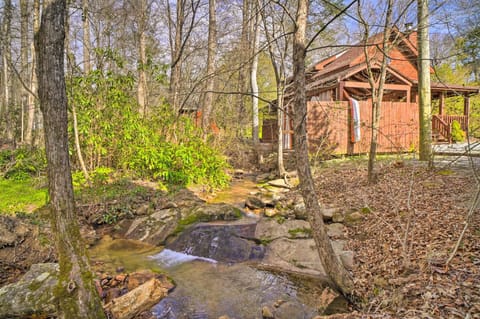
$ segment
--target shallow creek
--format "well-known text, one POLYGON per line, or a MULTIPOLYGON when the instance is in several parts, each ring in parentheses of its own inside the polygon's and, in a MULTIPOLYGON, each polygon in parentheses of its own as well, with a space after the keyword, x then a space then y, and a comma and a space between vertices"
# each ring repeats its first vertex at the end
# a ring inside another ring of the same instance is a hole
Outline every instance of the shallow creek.
MULTIPOLYGON (((152 246, 136 241, 105 237, 100 243, 91 249, 90 253, 94 261, 101 264, 103 270, 113 272, 120 267, 125 273, 147 269, 168 274, 175 281, 176 287, 171 293, 152 309, 156 318, 168 319, 183 318, 209 318, 216 319, 223 315, 239 319, 262 318, 262 307, 267 306, 276 312, 276 318, 286 318, 290 319, 311 318, 316 315, 316 302, 320 289, 311 284, 294 281, 286 276, 258 269, 247 263, 222 263, 206 258, 201 258, 170 250, 152 246)), ((238 183, 228 192, 223 192, 210 202, 225 202, 236 204, 246 197, 256 187, 253 182, 247 180, 238 183)))
POLYGON ((207 258, 201 258, 161 248, 149 246, 139 242, 105 237, 100 243, 91 250, 91 257, 97 262, 103 262, 102 269, 113 272, 120 267, 127 272, 138 271, 148 269, 159 272, 165 272, 175 281, 176 287, 173 292, 152 309, 156 318, 168 319, 181 318, 211 318, 215 319, 223 315, 227 315, 231 318, 261 318, 261 310, 263 306, 269 306, 272 310, 274 304, 281 305, 278 309, 286 314, 285 318, 312 318, 315 314, 315 300, 314 296, 318 291, 301 286, 284 276, 261 270, 256 269, 245 263, 230 264, 220 263, 207 258))

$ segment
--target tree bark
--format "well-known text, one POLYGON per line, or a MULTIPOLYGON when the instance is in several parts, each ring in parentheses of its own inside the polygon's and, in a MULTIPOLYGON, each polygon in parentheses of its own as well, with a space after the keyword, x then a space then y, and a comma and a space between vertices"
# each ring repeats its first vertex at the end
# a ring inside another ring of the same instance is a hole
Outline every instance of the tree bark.
POLYGON ((310 168, 308 154, 306 130, 306 118, 307 104, 305 88, 305 59, 306 53, 305 38, 307 21, 308 5, 308 0, 298 0, 298 5, 296 17, 296 22, 293 45, 293 83, 295 91, 294 100, 294 114, 295 146, 297 170, 299 175, 301 192, 304 199, 307 214, 319 255, 325 270, 335 286, 344 294, 351 294, 353 287, 353 281, 334 252, 329 238, 326 232, 321 213, 321 208, 315 192, 313 179, 310 168))
POLYGON ((185 19, 185 0, 177 0, 176 5, 176 15, 175 34, 173 46, 172 51, 171 74, 170 79, 170 100, 172 108, 175 113, 178 111, 179 100, 179 86, 181 75, 181 62, 183 35, 183 30, 185 19))
POLYGON ((52 214, 52 232, 54 236, 57 250, 60 268, 58 288, 55 292, 61 301, 58 308, 60 318, 105 318, 101 303, 95 288, 84 244, 80 236, 78 218, 75 213, 73 189, 70 168, 68 146, 67 123, 67 101, 64 69, 66 0, 45 0, 40 28, 35 37, 35 47, 38 59, 39 99, 45 125, 45 144, 47 159, 47 170, 49 194, 50 199, 49 204, 52 214))
MULTIPOLYGON (((33 132, 37 108, 36 97, 32 93, 37 93, 38 82, 37 78, 36 69, 37 64, 35 51, 34 42, 32 41, 30 50, 32 58, 31 64, 30 87, 30 92, 28 93, 27 104, 27 120, 25 136, 25 143, 29 145, 33 145, 33 132)), ((38 31, 39 27, 40 5, 40 0, 33 0, 33 31, 35 35, 38 31)))
POLYGON ((419 53, 418 58, 419 80, 418 79, 419 102, 419 159, 422 161, 431 161, 432 157, 432 149, 431 106, 430 70, 430 58, 428 24, 429 23, 428 0, 418 0, 418 45, 417 43, 419 53))
MULTIPOLYGON (((275 76, 277 99, 277 108, 276 112, 277 118, 277 136, 278 140, 277 147, 277 168, 279 176, 284 176, 286 172, 284 164, 283 147, 283 132, 284 110, 285 73, 285 63, 288 47, 288 40, 285 36, 284 41, 283 51, 280 47, 280 40, 275 31, 275 24, 272 20, 271 28, 271 32, 268 30, 267 15, 265 11, 266 6, 263 2, 261 5, 262 9, 260 11, 262 18, 265 31, 265 36, 267 41, 270 59, 271 61, 275 76), (275 55, 274 44, 279 53, 275 55)), ((281 20, 278 24, 284 26, 285 21, 281 20)))
POLYGON ((9 72, 11 64, 11 29, 12 11, 13 9, 11 0, 5 0, 4 5, 4 13, 2 29, 3 29, 3 35, 2 39, 3 43, 3 54, 2 52, 3 60, 2 58, 3 66, 3 82, 4 86, 3 91, 4 94, 2 104, 3 106, 0 113, 0 119, 5 119, 5 135, 8 142, 13 142, 13 137, 14 135, 12 130, 11 115, 11 76, 9 72))
POLYGON ((216 13, 216 0, 209 0, 209 25, 208 42, 207 65, 207 73, 206 92, 205 92, 202 110, 202 126, 204 138, 205 138, 210 130, 211 118, 211 114, 213 106, 213 94, 215 79, 214 74, 216 70, 215 63, 216 54, 217 46, 217 36, 216 13))
POLYGON ((89 10, 89 0, 82 0, 82 19, 83 41, 83 57, 84 73, 87 74, 91 72, 91 56, 90 52, 91 46, 90 33, 89 10))
MULTIPOLYGON (((259 101, 258 96, 259 92, 257 78, 258 62, 258 58, 257 49, 259 41, 260 33, 260 14, 257 12, 255 14, 255 23, 253 27, 253 38, 252 51, 253 57, 251 71, 251 77, 252 99, 252 139, 255 146, 259 143, 259 101)), ((257 4, 255 7, 258 12, 259 7, 257 4)))
POLYGON ((139 112, 143 117, 147 112, 148 102, 147 95, 148 97, 147 86, 147 78, 146 69, 147 65, 146 48, 146 44, 147 40, 146 35, 147 13, 147 4, 146 0, 140 0, 140 5, 138 18, 138 41, 139 59, 138 74, 137 95, 137 99, 139 106, 139 112))
MULTIPOLYGON (((29 70, 28 63, 29 52, 28 37, 28 26, 29 22, 28 5, 28 0, 20 0, 21 22, 21 81, 27 86, 29 82, 28 77, 29 70)), ((28 92, 22 84, 21 99, 21 131, 20 135, 21 143, 23 144, 25 137, 25 116, 28 112, 28 92)))
POLYGON ((373 184, 376 180, 375 166, 378 144, 378 133, 381 114, 381 104, 383 100, 384 88, 386 77, 388 54, 390 50, 389 45, 391 30, 391 22, 393 7, 393 0, 389 0, 387 3, 387 10, 385 18, 385 22, 383 31, 382 50, 380 73, 378 80, 375 76, 372 70, 372 60, 369 54, 369 47, 367 42, 369 38, 369 28, 367 22, 361 17, 360 6, 359 2, 359 14, 360 18, 364 24, 365 30, 365 42, 364 51, 367 67, 368 79, 372 93, 372 115, 371 136, 368 165, 368 182, 373 184))

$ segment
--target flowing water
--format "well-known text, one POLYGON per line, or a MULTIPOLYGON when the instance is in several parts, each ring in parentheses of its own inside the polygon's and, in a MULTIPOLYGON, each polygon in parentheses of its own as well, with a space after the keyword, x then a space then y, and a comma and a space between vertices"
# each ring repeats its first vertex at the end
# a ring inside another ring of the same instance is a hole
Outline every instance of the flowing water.
POLYGON ((114 272, 119 266, 128 272, 150 269, 154 271, 167 273, 175 282, 176 287, 171 293, 152 309, 155 318, 164 319, 204 319, 211 318, 216 319, 223 315, 239 319, 261 318, 261 308, 266 305, 273 309, 274 303, 284 303, 278 310, 286 313, 288 319, 311 318, 315 315, 315 301, 311 289, 297 283, 284 276, 257 269, 246 263, 238 263, 230 264, 217 262, 210 258, 192 256, 166 249, 151 246, 135 241, 105 237, 98 245, 91 249, 90 254, 97 263, 103 263, 102 268, 114 272))
MULTIPOLYGON (((125 271, 130 272, 146 269, 165 272, 174 280, 176 287, 171 293, 152 309, 154 316, 160 319, 205 319, 209 318, 216 319, 223 315, 227 315, 231 318, 244 319, 262 318, 262 307, 267 306, 276 312, 276 318, 294 319, 311 318, 316 315, 316 299, 320 292, 319 288, 315 285, 295 282, 285 276, 254 268, 248 263, 222 263, 206 257, 198 257, 166 249, 150 246, 140 242, 106 237, 96 246, 92 248, 90 253, 96 262, 102 264, 102 269, 114 271, 120 267, 125 271)), ((216 198, 208 202, 225 202, 238 205, 255 189, 255 183, 249 180, 238 181, 230 190, 217 194, 216 198)))

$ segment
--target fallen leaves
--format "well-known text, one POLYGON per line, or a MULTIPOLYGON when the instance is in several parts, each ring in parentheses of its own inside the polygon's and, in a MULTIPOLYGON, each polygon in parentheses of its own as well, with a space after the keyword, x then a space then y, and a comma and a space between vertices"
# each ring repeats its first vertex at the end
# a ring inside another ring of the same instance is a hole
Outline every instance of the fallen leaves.
POLYGON ((355 251, 356 263, 353 273, 355 280, 355 293, 361 299, 357 305, 363 312, 391 315, 401 318, 480 318, 480 218, 477 212, 459 250, 447 269, 444 264, 462 229, 475 184, 474 178, 465 171, 456 171, 452 168, 452 174, 439 174, 415 163, 408 162, 403 165, 385 165, 380 168, 378 182, 373 185, 367 184, 366 169, 353 166, 321 170, 316 177, 316 185, 320 201, 327 207, 343 207, 347 209, 356 209, 364 213, 364 219, 348 228, 349 237, 348 248, 355 251))

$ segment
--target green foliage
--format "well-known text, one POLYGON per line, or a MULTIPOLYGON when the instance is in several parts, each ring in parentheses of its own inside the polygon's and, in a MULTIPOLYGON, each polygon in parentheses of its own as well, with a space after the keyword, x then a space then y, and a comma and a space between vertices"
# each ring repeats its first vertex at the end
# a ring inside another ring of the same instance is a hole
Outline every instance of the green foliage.
POLYGON ((459 122, 455 120, 452 123, 451 130, 452 140, 455 142, 462 142, 465 140, 466 136, 465 132, 461 129, 461 126, 459 122))
POLYGON ((14 150, 0 151, 0 170, 2 173, 4 178, 21 181, 22 180, 27 180, 34 176, 37 176, 44 172, 46 168, 46 159, 44 151, 39 149, 25 148, 21 148, 14 150))
MULTIPOLYGON (((229 179, 224 170, 228 167, 225 159, 215 150, 207 145, 201 137, 201 133, 188 118, 177 119, 169 104, 163 103, 153 108, 145 119, 139 114, 135 94, 134 77, 130 74, 125 74, 96 70, 85 76, 77 77, 72 81, 70 90, 70 103, 76 105, 79 136, 86 163, 95 172, 91 177, 104 182, 108 180, 109 172, 100 172, 106 167, 118 170, 135 172, 136 176, 158 181, 161 185, 174 186, 183 186, 196 183, 201 183, 214 187, 222 187, 227 185, 229 179)), ((121 61, 116 61, 116 55, 111 52, 103 52, 107 61, 109 59, 121 67, 121 61)), ((87 181, 76 172, 74 179, 76 185, 84 185, 87 181)), ((153 68, 159 75, 166 70, 160 67, 147 64, 142 68, 153 68)))

